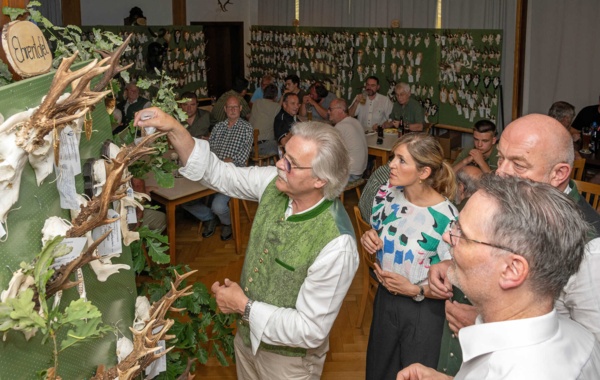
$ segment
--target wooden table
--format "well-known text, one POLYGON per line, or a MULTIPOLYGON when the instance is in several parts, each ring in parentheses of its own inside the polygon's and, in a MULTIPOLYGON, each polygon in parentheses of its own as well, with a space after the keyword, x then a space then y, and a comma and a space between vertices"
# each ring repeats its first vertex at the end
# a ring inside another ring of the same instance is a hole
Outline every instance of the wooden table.
POLYGON ((388 134, 384 133, 384 139, 383 144, 377 146, 377 134, 372 134, 366 136, 368 148, 368 154, 376 157, 376 164, 374 169, 387 163, 389 159, 392 154, 392 149, 394 145, 398 139, 397 134, 388 134))
MULTIPOLYGON (((167 232, 169 243, 170 264, 174 265, 177 264, 176 257, 176 223, 175 212, 177 206, 215 193, 217 192, 197 182, 189 180, 185 178, 175 178, 175 185, 171 188, 159 188, 153 175, 150 173, 146 180, 146 187, 155 187, 150 192, 151 198, 165 206, 167 217, 167 232)), ((231 198, 230 203, 230 209, 232 221, 233 236, 235 241, 236 254, 241 254, 241 230, 239 216, 239 200, 235 198, 231 198)))

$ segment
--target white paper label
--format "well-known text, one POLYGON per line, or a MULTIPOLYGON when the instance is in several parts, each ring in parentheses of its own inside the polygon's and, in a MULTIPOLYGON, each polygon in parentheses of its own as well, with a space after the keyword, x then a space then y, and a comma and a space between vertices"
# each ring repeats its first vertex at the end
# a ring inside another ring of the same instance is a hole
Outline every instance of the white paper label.
POLYGON ((136 211, 137 211, 136 207, 132 206, 128 206, 126 207, 127 213, 126 218, 127 224, 136 224, 137 222, 137 215, 136 211))
POLYGON ((79 148, 79 143, 75 134, 75 133, 69 125, 61 131, 60 140, 59 162, 62 164, 64 163, 70 165, 72 168, 73 175, 77 175, 81 173, 81 164, 79 148))
POLYGON ((122 251, 122 240, 119 215, 115 210, 109 208, 107 215, 108 219, 117 218, 114 222, 95 228, 92 232, 92 237, 95 241, 110 229, 113 229, 108 236, 100 244, 97 249, 98 255, 101 257, 107 256, 115 254, 120 254, 122 251))
POLYGON ((74 175, 72 166, 66 163, 60 162, 59 167, 55 166, 55 170, 58 174, 57 187, 60 197, 60 206, 64 209, 79 210, 80 207, 77 198, 74 175))
POLYGON ((75 238, 65 238, 62 243, 68 247, 72 248, 71 252, 63 256, 56 258, 52 264, 50 268, 56 269, 71 262, 80 256, 88 240, 84 237, 77 237, 75 238))
MULTIPOLYGON (((153 362, 145 369, 145 373, 148 379, 151 379, 155 377, 160 373, 166 371, 166 356, 163 356, 153 362)), ((156 351, 155 354, 159 354, 165 350, 166 345, 164 340, 160 340, 157 345, 161 347, 161 349, 156 351)), ((158 334, 162 329, 162 325, 153 329, 153 334, 158 334)))

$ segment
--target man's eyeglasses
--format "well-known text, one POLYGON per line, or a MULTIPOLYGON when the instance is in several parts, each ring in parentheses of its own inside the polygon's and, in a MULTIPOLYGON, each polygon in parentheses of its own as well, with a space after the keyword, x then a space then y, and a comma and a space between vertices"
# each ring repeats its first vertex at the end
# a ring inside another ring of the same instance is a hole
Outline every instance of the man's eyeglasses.
POLYGON ((458 239, 462 239, 476 243, 486 245, 495 248, 503 250, 509 252, 514 252, 512 249, 497 245, 489 243, 467 238, 462 235, 462 231, 457 221, 453 220, 449 223, 450 229, 449 233, 450 239, 450 246, 455 247, 458 242, 457 238, 458 239))
POLYGON ((284 166, 285 169, 287 173, 290 173, 292 169, 312 169, 312 167, 308 167, 292 166, 291 162, 288 160, 285 154, 281 148, 278 148, 278 151, 280 159, 283 160, 284 166))

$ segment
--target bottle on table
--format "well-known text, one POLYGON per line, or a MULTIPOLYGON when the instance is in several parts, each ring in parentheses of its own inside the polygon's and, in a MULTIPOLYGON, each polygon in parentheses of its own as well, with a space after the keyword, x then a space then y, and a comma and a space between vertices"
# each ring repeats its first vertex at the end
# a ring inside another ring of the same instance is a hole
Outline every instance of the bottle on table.
POLYGON ((379 145, 383 144, 383 132, 384 134, 383 128, 380 124, 377 128, 377 137, 378 135, 377 141, 377 145, 379 145))
POLYGON ((591 136, 589 145, 589 149, 591 153, 595 153, 598 149, 598 127, 596 122, 594 121, 591 126, 591 136))

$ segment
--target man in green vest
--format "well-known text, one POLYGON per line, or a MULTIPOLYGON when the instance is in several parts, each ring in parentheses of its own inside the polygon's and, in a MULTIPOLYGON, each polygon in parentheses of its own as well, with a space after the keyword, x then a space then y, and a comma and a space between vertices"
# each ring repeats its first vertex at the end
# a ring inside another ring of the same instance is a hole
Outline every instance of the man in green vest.
POLYGON ((211 153, 207 141, 194 139, 180 123, 157 108, 144 111, 153 113, 152 119, 143 121, 136 115, 135 124, 141 127, 153 127, 168 133, 168 137, 183 163, 180 173, 191 180, 198 180, 226 195, 259 202, 251 232, 241 278, 239 284, 228 279, 213 284, 212 288, 221 312, 241 314, 235 340, 236 362, 238 379, 280 379, 297 378, 316 379, 320 378, 328 349, 328 336, 357 269, 359 260, 352 224, 338 197, 349 178, 349 156, 339 132, 325 124, 316 122, 297 123, 292 129, 292 136, 286 144, 284 153, 274 167, 240 167, 221 161, 211 153))

